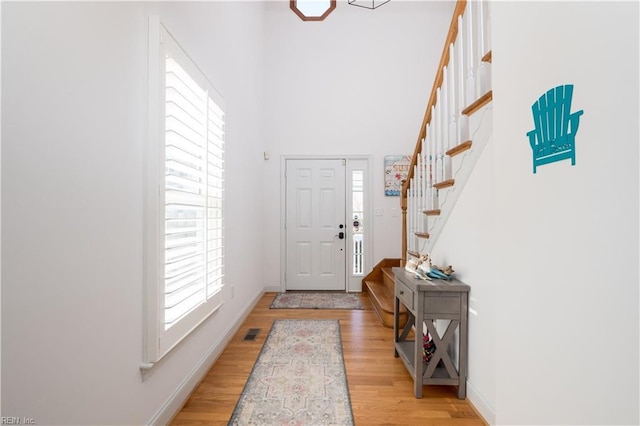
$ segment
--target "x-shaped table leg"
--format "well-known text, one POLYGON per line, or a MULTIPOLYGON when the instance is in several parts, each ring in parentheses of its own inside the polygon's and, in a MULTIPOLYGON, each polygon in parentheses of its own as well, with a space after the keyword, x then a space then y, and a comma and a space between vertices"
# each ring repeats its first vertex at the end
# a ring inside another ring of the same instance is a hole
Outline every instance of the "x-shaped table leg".
POLYGON ((408 335, 411 330, 412 326, 415 322, 415 318, 413 314, 409 311, 407 309, 408 317, 408 318, 404 328, 401 335, 398 340, 399 341, 405 341, 408 335))
POLYGON ((450 378, 458 378, 458 374, 448 353, 447 354, 447 349, 452 341, 454 333, 460 322, 459 320, 451 320, 442 338, 441 339, 432 321, 426 321, 427 329, 433 340, 434 345, 436 349, 427 366, 425 371, 423 371, 423 376, 430 377, 432 376, 437 366, 441 358, 450 378))

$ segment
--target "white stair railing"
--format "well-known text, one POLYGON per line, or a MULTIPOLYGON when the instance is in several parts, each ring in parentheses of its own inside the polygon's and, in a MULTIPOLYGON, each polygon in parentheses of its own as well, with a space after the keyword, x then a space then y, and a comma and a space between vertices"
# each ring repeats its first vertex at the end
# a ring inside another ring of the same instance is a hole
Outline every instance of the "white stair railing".
POLYGON ((402 196, 406 198, 406 233, 403 243, 403 260, 406 260, 407 251, 411 255, 425 254, 432 247, 449 215, 457 197, 454 193, 465 183, 482 148, 490 136, 492 127, 490 106, 485 105, 492 99, 490 54, 491 40, 490 22, 491 16, 489 0, 470 1, 458 0, 438 73, 434 85, 408 180, 402 196), (485 111, 470 122, 469 116, 481 108, 485 111), (452 158, 463 152, 457 159, 452 158))

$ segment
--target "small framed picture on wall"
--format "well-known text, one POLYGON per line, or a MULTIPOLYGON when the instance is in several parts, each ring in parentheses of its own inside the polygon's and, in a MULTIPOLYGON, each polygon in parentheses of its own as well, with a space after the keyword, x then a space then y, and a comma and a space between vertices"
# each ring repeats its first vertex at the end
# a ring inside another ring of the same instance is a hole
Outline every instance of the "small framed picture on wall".
POLYGON ((402 181, 406 179, 411 161, 411 156, 395 155, 389 155, 384 157, 384 180, 385 178, 384 186, 385 196, 400 196, 402 188, 402 181))

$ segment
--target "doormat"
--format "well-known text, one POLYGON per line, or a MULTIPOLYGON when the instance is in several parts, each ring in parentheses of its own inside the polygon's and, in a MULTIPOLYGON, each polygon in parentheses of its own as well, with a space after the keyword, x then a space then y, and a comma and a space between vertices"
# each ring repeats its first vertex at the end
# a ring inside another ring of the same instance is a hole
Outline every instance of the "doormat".
POLYGON ((275 320, 227 425, 353 425, 354 423, 344 363, 339 322, 335 320, 275 320))
POLYGON ((364 309, 362 302, 357 295, 353 293, 337 292, 288 292, 277 294, 270 307, 272 309, 336 309, 359 310, 364 309))

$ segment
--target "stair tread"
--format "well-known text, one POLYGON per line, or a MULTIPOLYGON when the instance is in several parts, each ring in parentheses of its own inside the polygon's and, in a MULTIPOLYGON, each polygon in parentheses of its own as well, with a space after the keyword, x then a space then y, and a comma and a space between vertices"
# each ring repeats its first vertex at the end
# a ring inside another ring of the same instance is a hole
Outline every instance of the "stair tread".
POLYGON ((472 145, 472 141, 468 140, 448 150, 445 154, 452 157, 460 154, 470 149, 472 145))
MULTIPOLYGON (((394 311, 394 296, 393 289, 391 289, 382 282, 380 281, 368 281, 364 281, 369 291, 369 296, 374 297, 382 309, 386 312, 393 313, 394 311)), ((404 311, 404 308, 401 304, 401 311, 404 311)))
POLYGON ((449 180, 444 180, 444 181, 433 184, 433 187, 437 189, 442 189, 453 186, 455 182, 455 180, 453 179, 447 179, 449 180))
POLYGON ((480 97, 470 105, 464 109, 461 114, 469 116, 475 112, 488 103, 492 101, 492 92, 491 90, 486 93, 480 97))
POLYGON ((373 297, 375 297, 378 303, 383 310, 387 312, 393 312, 393 296, 387 287, 382 282, 378 281, 367 281, 366 284, 369 290, 369 294, 373 297))

